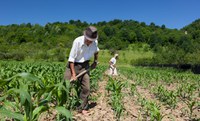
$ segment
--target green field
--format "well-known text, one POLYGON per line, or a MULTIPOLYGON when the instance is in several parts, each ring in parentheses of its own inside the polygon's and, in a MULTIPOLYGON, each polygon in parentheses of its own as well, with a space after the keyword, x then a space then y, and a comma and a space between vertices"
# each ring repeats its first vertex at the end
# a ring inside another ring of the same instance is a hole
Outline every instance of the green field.
MULTIPOLYGON (((96 102, 97 106, 90 109, 90 111, 94 114, 84 117, 92 120, 97 118, 103 120, 112 118, 113 121, 122 120, 157 120, 155 121, 167 120, 171 121, 175 120, 199 120, 200 116, 198 111, 200 107, 200 77, 190 72, 181 72, 176 69, 132 67, 123 65, 118 68, 119 75, 115 77, 105 75, 105 71, 107 68, 106 61, 101 60, 106 63, 100 63, 96 69, 91 71, 91 89, 90 102, 96 102), (106 117, 104 112, 110 112, 106 117), (101 109, 98 108, 100 105, 101 109)), ((45 117, 48 119, 53 118, 58 121, 63 120, 73 120, 71 119, 86 120, 83 116, 81 119, 75 114, 75 109, 79 100, 78 96, 80 88, 75 85, 70 85, 68 81, 63 81, 63 75, 66 63, 40 62, 27 62, 5 61, 0 61, 0 117, 1 121, 10 121, 13 119, 23 121, 37 121, 35 120, 43 121, 45 117)))
MULTIPOLYGON (((153 53, 150 51, 146 52, 140 51, 124 50, 120 50, 122 51, 115 52, 119 54, 119 59, 117 61, 117 65, 120 66, 129 66, 131 61, 134 61, 138 59, 145 58, 151 58, 153 57, 153 53)), ((109 64, 109 61, 113 56, 110 51, 106 50, 103 50, 99 52, 99 62, 103 64, 109 64)))

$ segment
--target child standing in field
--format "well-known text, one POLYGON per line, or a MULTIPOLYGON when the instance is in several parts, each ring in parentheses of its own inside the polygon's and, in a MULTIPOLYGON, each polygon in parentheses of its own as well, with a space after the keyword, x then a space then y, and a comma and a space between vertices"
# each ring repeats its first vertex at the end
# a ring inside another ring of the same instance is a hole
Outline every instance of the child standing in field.
POLYGON ((116 66, 116 62, 118 58, 118 54, 115 54, 114 57, 111 58, 109 62, 109 70, 108 75, 118 75, 117 72, 116 66))

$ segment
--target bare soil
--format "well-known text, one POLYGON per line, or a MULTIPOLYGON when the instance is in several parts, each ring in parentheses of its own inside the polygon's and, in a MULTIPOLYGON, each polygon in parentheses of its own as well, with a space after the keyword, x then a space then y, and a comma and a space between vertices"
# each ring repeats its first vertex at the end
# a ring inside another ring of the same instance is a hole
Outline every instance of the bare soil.
MULTIPOLYGON (((84 115, 82 113, 78 113, 75 111, 72 112, 73 116, 73 121, 117 121, 116 116, 115 118, 115 113, 112 109, 112 108, 109 104, 109 98, 108 93, 105 88, 106 88, 107 80, 108 80, 107 76, 104 75, 104 79, 103 80, 99 82, 99 88, 96 92, 91 94, 91 96, 97 96, 98 94, 98 98, 96 102, 89 102, 91 107, 88 111, 88 114, 84 115)), ((194 114, 193 114, 196 118, 192 120, 189 120, 189 113, 188 108, 186 104, 179 100, 175 109, 172 109, 167 106, 158 100, 156 96, 149 90, 154 87, 145 88, 141 86, 137 86, 136 89, 137 93, 138 93, 144 98, 150 101, 153 101, 160 106, 160 111, 161 111, 163 115, 167 115, 161 120, 164 121, 199 121, 200 119, 200 107, 194 110, 194 114)), ((144 115, 142 111, 141 113, 141 107, 137 100, 139 97, 136 95, 131 95, 130 92, 130 88, 125 88, 121 91, 124 95, 122 102, 124 106, 124 110, 120 119, 120 121, 149 121, 149 118, 145 118, 143 117, 144 115)), ((55 121, 56 119, 56 111, 52 111, 45 114, 44 115, 39 121, 55 121)), ((170 84, 172 85, 164 86, 169 90, 174 90, 177 88, 177 84, 170 84)), ((118 78, 123 78, 122 80, 128 81, 129 85, 130 84, 134 83, 134 80, 130 80, 126 79, 123 75, 119 75, 122 76, 118 78)), ((119 77, 114 77, 117 78, 119 77)))
MULTIPOLYGON (((76 114, 76 112, 74 112, 74 115, 73 119, 76 121, 115 121, 116 119, 114 113, 114 112, 111 107, 108 103, 109 97, 107 97, 107 92, 105 88, 107 83, 107 82, 104 78, 104 80, 99 82, 99 88, 97 92, 96 93, 100 94, 100 96, 97 100, 96 102, 96 106, 90 109, 89 108, 89 113, 86 115, 80 114, 82 113, 76 114)), ((90 104, 93 103, 95 102, 90 102, 90 104)), ((95 95, 94 93, 93 95, 95 95)))

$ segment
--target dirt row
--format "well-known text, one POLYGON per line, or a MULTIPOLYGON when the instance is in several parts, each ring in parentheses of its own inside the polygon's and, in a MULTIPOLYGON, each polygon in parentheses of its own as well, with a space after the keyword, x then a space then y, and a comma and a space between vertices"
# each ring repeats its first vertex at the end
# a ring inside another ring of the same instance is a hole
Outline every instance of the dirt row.
POLYGON ((109 104, 107 103, 109 99, 107 96, 107 92, 105 88, 107 83, 107 79, 103 79, 105 80, 99 82, 99 87, 98 91, 92 94, 91 93, 91 97, 93 95, 99 95, 99 96, 96 102, 88 102, 91 104, 95 104, 94 107, 93 107, 89 109, 89 113, 86 115, 80 114, 82 113, 76 114, 74 115, 73 119, 76 121, 115 121, 116 119, 114 113, 114 112, 109 104))
MULTIPOLYGON (((144 118, 144 112, 141 111, 142 107, 138 102, 138 97, 139 99, 138 93, 143 98, 149 101, 151 101, 155 102, 160 106, 160 110, 162 114, 163 115, 167 115, 161 120, 164 121, 190 121, 188 115, 189 115, 187 109, 186 110, 187 105, 184 103, 180 101, 179 100, 175 109, 171 109, 158 100, 154 94, 149 90, 154 87, 149 87, 148 89, 141 86, 136 86, 136 89, 137 94, 132 95, 131 96, 129 85, 128 88, 124 88, 122 91, 123 95, 123 99, 122 102, 124 106, 124 110, 120 118, 120 121, 147 121, 150 119, 148 118, 144 118)), ((99 98, 94 102, 89 102, 91 106, 87 115, 84 115, 80 113, 75 112, 72 112, 74 121, 117 121, 116 116, 115 118, 115 113, 112 109, 108 102, 109 102, 110 98, 108 95, 108 93, 105 88, 107 84, 108 78, 105 74, 102 79, 104 80, 99 81, 99 88, 96 92, 91 94, 91 96, 95 96, 99 98)), ((134 80, 129 80, 125 77, 126 76, 120 75, 120 77, 116 77, 120 80, 120 79, 124 81, 124 80, 128 82, 128 85, 133 84, 134 84, 134 80)), ((194 110, 194 115, 196 115, 196 117, 200 119, 200 109, 196 108, 198 109, 194 110)), ((170 90, 174 90, 175 87, 172 85, 165 87, 170 90)), ((194 121, 198 121, 198 119, 196 120, 192 120, 194 121)), ((54 120, 50 120, 48 121, 52 121, 54 120)))
MULTIPOLYGON (((170 107, 164 104, 165 103, 160 102, 158 98, 150 91, 152 87, 151 86, 147 88, 140 86, 137 85, 136 88, 136 92, 137 94, 131 96, 130 91, 131 93, 130 88, 127 88, 123 89, 124 97, 123 102, 125 109, 124 114, 121 118, 122 121, 130 121, 131 118, 131 121, 144 120, 149 120, 143 118, 143 112, 141 112, 142 107, 141 106, 138 102, 138 100, 139 96, 137 95, 138 93, 141 97, 149 101, 153 101, 154 102, 158 105, 160 106, 160 110, 162 115, 166 115, 165 116, 162 120, 163 121, 190 121, 189 114, 189 110, 188 106, 184 102, 179 99, 178 100, 177 105, 174 109, 168 108, 170 107)), ((200 107, 196 107, 198 108, 194 109, 192 121, 199 121, 200 119, 200 107)), ((170 85, 164 85, 164 87, 168 90, 174 90, 177 88, 177 84, 172 84, 170 85)), ((125 79, 127 78, 121 74, 121 80, 126 80, 128 83, 128 85, 134 84, 134 80, 125 79)))

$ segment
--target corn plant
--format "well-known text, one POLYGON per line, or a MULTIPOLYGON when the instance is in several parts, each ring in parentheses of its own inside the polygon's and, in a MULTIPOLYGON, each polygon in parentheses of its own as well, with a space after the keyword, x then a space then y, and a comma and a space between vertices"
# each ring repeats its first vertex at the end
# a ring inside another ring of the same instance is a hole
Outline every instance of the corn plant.
POLYGON ((156 94, 156 95, 160 101, 161 101, 173 108, 175 108, 178 100, 177 99, 177 93, 174 91, 169 91, 165 89, 162 85, 160 85, 154 88, 154 94, 156 94))
POLYGON ((177 92, 179 97, 183 99, 187 99, 190 100, 194 94, 194 93, 197 88, 196 84, 184 83, 182 83, 180 87, 179 85, 177 92))
POLYGON ((192 120, 193 115, 193 111, 198 108, 199 108, 200 104, 199 106, 198 101, 194 100, 190 100, 189 102, 189 100, 185 100, 184 103, 186 103, 188 107, 189 111, 189 118, 192 120))
POLYGON ((181 86, 179 86, 177 91, 178 93, 179 98, 186 104, 189 111, 189 117, 192 121, 192 118, 194 110, 198 108, 198 102, 195 98, 195 94, 194 94, 197 89, 197 86, 199 85, 197 85, 193 83, 194 84, 188 83, 182 83, 181 86))
POLYGON ((155 102, 146 100, 147 99, 140 97, 142 96, 139 96, 138 101, 142 107, 141 111, 142 110, 145 114, 147 116, 143 118, 146 118, 146 121, 149 117, 151 121, 160 121, 168 114, 163 115, 160 110, 160 106, 158 106, 155 102))
POLYGON ((137 93, 136 90, 136 84, 131 84, 130 87, 131 91, 131 95, 133 95, 133 96, 137 93))
POLYGON ((21 73, 9 79, 5 80, 1 80, 0 83, 1 86, 4 86, 8 84, 12 81, 13 78, 20 77, 26 79, 24 80, 20 80, 19 78, 18 84, 20 84, 13 88, 11 88, 5 93, 4 94, 3 98, 0 99, 5 102, 3 106, 1 107, 0 111, 2 115, 8 117, 20 120, 29 121, 37 120, 38 117, 40 113, 47 110, 49 108, 46 106, 42 106, 38 107, 34 104, 36 104, 36 102, 32 101, 32 96, 33 96, 30 91, 29 88, 33 81, 34 82, 38 82, 40 87, 44 87, 44 86, 40 80, 32 75, 27 73, 21 73), (11 97, 10 100, 11 101, 7 101, 6 97, 11 97), (15 112, 12 111, 14 110, 15 112))
POLYGON ((122 100, 123 96, 121 92, 122 88, 126 85, 125 84, 117 80, 114 80, 114 79, 110 77, 107 85, 106 86, 106 90, 108 90, 108 92, 111 92, 111 101, 110 103, 113 109, 116 113, 117 120, 119 120, 121 116, 122 111, 123 113, 124 107, 122 103, 122 100))
POLYGON ((102 66, 97 66, 97 68, 90 71, 90 76, 91 74, 90 78, 91 82, 90 80, 90 86, 91 84, 90 89, 91 87, 90 91, 93 92, 97 91, 98 87, 98 81, 101 80, 103 72, 107 69, 106 68, 102 66))
MULTIPOLYGON (((0 99, 1 101, 5 102, 1 108, 0 107, 0 112, 2 115, 3 116, 8 117, 22 121, 33 121, 37 120, 37 119, 42 112, 46 111, 50 108, 52 108, 45 104, 50 100, 51 100, 52 95, 52 92, 50 92, 48 96, 43 96, 48 98, 44 99, 48 101, 45 102, 44 100, 39 101, 40 97, 42 97, 41 92, 43 92, 42 88, 43 89, 45 88, 41 80, 35 76, 32 75, 28 73, 20 73, 9 79, 3 80, 0 81, 0 84, 1 86, 10 85, 8 84, 12 82, 12 79, 19 77, 23 78, 22 79, 18 78, 18 82, 16 86, 12 88, 12 86, 5 94, 4 92, 3 98, 0 99), (39 86, 38 89, 41 89, 35 92, 31 87, 35 84, 38 85, 33 87, 35 87, 39 86)), ((63 115, 63 111, 64 112, 68 113, 64 115, 66 119, 71 119, 71 116, 69 111, 63 107, 61 106, 57 106, 55 107, 54 107, 58 112, 59 113, 63 115)))

